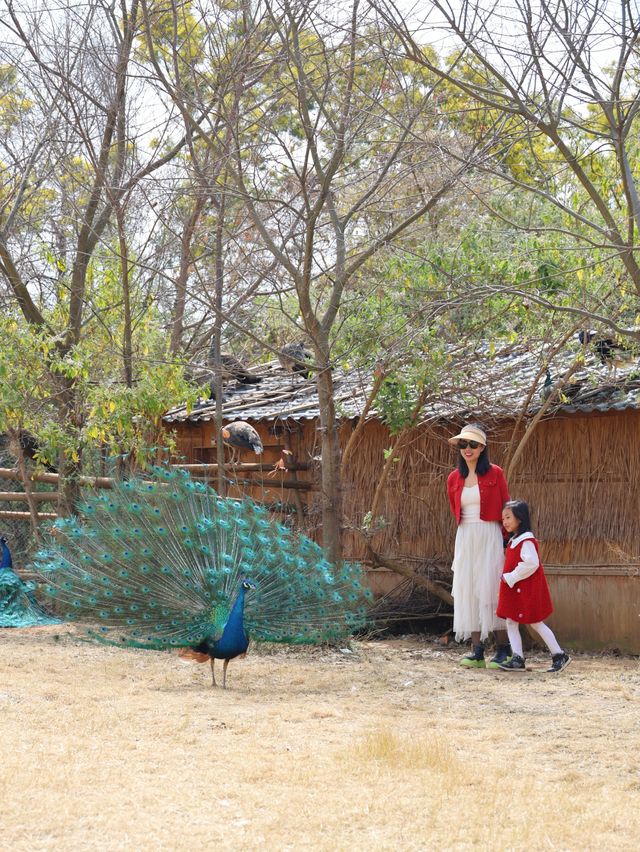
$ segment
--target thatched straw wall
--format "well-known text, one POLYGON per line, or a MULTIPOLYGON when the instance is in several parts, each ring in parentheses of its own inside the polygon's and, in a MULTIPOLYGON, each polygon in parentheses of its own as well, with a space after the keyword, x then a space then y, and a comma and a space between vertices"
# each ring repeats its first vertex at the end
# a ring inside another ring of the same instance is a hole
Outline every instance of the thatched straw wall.
POLYGON ((546 562, 579 565, 616 565, 640 561, 640 411, 629 410, 624 412, 557 417, 541 423, 537 428, 510 485, 513 496, 522 496, 530 502, 534 511, 534 524, 542 542, 546 562))
MULTIPOLYGON (((640 654, 640 433, 640 411, 631 410, 602 414, 555 415, 534 429, 509 484, 511 496, 525 499, 530 503, 556 610, 550 622, 567 647, 587 649, 614 648, 640 654)), ((458 459, 446 440, 461 424, 441 423, 417 427, 407 436, 390 471, 375 515, 384 517, 385 527, 372 541, 378 553, 412 562, 415 570, 448 584, 456 529, 446 497, 446 478, 458 459)), ((381 422, 369 421, 344 473, 345 551, 348 558, 366 558, 364 539, 357 531, 370 509, 392 439, 381 422)), ((321 521, 318 491, 290 490, 284 486, 291 473, 255 477, 237 473, 240 485, 229 490, 233 494, 244 492, 293 517, 311 535, 321 540, 321 521)), ((297 472, 295 478, 310 485, 318 481, 319 442, 316 421, 290 422, 285 433, 281 423, 255 423, 266 448, 261 460, 275 464, 287 444, 294 454, 285 458, 310 463, 311 469, 297 472)), ((213 426, 186 423, 177 427, 180 451, 186 461, 213 460, 213 426)), ((504 459, 514 426, 513 422, 487 424, 492 461, 504 467, 504 459)), ((396 575, 375 573, 372 584, 380 593, 388 591, 396 575)), ((346 421, 340 430, 343 447, 351 436, 354 424, 346 421)), ((251 453, 242 461, 256 461, 251 453)))
MULTIPOLYGON (((535 429, 509 483, 511 496, 524 498, 532 504, 534 527, 543 546, 544 561, 552 565, 621 565, 640 562, 640 411, 629 410, 621 412, 556 416, 540 423, 535 429)), ((460 424, 420 425, 407 436, 388 477, 376 515, 383 517, 386 527, 373 539, 376 549, 392 556, 410 557, 440 568, 445 575, 451 560, 455 530, 446 495, 446 477, 456 463, 456 453, 445 440, 460 424)), ((369 421, 344 473, 344 505, 347 524, 346 549, 351 558, 362 558, 365 550, 362 537, 356 531, 371 508, 373 497, 385 463, 385 451, 393 444, 387 428, 376 420, 369 421)), ((289 424, 284 438, 282 424, 255 423, 266 447, 263 461, 276 462, 287 441, 297 461, 318 459, 319 443, 315 420, 289 424)), ((204 460, 200 447, 212 446, 213 432, 211 424, 179 424, 178 429, 179 454, 187 461, 204 460)), ((261 477, 261 484, 248 489, 245 476, 242 490, 266 502, 292 504, 292 492, 281 485, 286 473, 273 478, 261 477)), ((505 422, 489 425, 491 461, 502 464, 514 424, 505 422)), ((319 494, 303 491, 307 531, 312 534, 319 533, 319 494)), ((312 482, 317 475, 313 470, 296 473, 297 480, 312 482)), ((352 423, 344 423, 341 433, 343 446, 351 435, 352 423)), ((253 453, 242 460, 255 461, 253 453)))

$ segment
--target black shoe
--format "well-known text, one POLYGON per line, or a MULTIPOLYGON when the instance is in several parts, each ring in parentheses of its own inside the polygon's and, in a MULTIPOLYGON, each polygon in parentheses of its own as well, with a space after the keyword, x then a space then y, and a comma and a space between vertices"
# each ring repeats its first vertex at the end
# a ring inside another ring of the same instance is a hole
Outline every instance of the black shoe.
POLYGON ((473 646, 473 652, 460 660, 460 665, 475 668, 485 668, 484 651, 484 645, 481 643, 473 646))
POLYGON ((501 663, 508 662, 511 658, 511 649, 509 644, 504 645, 498 645, 496 652, 493 658, 488 662, 486 667, 490 669, 496 669, 500 668, 501 663))
POLYGON ((526 671, 524 658, 514 653, 510 660, 498 664, 501 670, 510 671, 526 671))
POLYGON ((551 667, 546 671, 551 672, 558 672, 567 667, 571 661, 571 657, 563 651, 562 652, 552 655, 552 662, 551 667))

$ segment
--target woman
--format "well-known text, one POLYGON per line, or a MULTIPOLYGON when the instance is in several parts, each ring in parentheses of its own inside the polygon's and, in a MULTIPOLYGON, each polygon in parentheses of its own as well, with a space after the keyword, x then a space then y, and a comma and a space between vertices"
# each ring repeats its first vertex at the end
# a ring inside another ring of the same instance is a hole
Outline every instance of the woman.
POLYGON ((499 668, 501 663, 508 659, 510 652, 504 621, 495 616, 504 557, 503 553, 502 508, 509 499, 508 489, 502 469, 489 461, 486 432, 477 423, 465 425, 459 434, 449 439, 449 443, 458 448, 458 467, 448 476, 447 487, 451 509, 458 525, 453 564, 454 631, 457 642, 471 638, 473 651, 459 662, 464 666, 485 668, 484 641, 490 632, 495 632, 498 646, 495 657, 487 665, 491 668, 499 668))

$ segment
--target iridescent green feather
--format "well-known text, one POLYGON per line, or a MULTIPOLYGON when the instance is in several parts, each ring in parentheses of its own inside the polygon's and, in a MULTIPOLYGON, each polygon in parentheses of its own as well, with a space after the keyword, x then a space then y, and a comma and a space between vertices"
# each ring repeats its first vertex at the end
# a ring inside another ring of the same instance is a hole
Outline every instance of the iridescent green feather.
POLYGON ((50 545, 36 556, 35 568, 40 574, 40 589, 65 619, 87 624, 96 638, 118 644, 157 649, 198 645, 204 638, 219 639, 243 578, 257 587, 245 599, 244 623, 248 635, 258 640, 293 643, 318 643, 338 640, 365 624, 371 593, 364 587, 361 567, 354 564, 331 565, 319 545, 275 522, 264 508, 250 500, 221 499, 212 489, 191 479, 185 471, 156 467, 152 477, 117 482, 112 490, 93 497, 78 508, 81 516, 57 521, 50 545))

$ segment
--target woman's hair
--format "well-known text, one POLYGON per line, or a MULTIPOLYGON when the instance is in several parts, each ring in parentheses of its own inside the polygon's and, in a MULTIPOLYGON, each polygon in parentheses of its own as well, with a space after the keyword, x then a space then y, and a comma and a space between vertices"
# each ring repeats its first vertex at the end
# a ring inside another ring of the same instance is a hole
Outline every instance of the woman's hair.
MULTIPOLYGON (((480 475, 486 474, 490 468, 490 462, 489 457, 488 448, 486 444, 479 456, 476 466, 476 473, 480 475)), ((467 477, 469 473, 469 468, 460 450, 458 450, 458 469, 463 478, 467 477)), ((478 428, 485 432, 484 427, 477 423, 469 423, 468 426, 478 428)))
POLYGON ((509 509, 517 520, 519 521, 519 527, 515 535, 519 535, 525 532, 531 531, 531 527, 530 512, 528 503, 523 500, 514 499, 509 501, 504 504, 504 509, 509 509))

